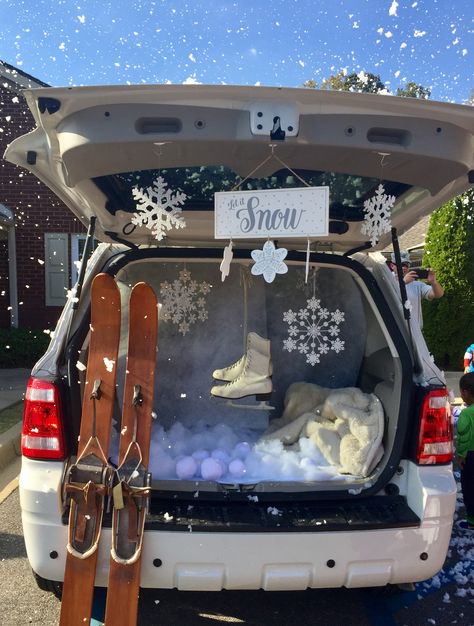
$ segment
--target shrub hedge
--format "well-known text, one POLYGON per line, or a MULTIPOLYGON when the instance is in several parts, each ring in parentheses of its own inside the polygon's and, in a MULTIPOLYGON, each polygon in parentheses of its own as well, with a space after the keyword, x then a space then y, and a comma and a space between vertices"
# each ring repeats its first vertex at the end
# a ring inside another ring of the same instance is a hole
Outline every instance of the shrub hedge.
POLYGON ((438 366, 446 370, 459 371, 463 369, 463 357, 466 347, 474 342, 474 188, 437 209, 431 216, 424 250, 423 265, 435 269, 438 280, 445 290, 445 295, 440 299, 423 303, 424 334, 429 348, 438 366))
POLYGON ((39 330, 20 329, 14 328, 12 329, 0 329, 0 368, 32 367, 35 363, 44 353, 49 343, 50 336, 39 330))

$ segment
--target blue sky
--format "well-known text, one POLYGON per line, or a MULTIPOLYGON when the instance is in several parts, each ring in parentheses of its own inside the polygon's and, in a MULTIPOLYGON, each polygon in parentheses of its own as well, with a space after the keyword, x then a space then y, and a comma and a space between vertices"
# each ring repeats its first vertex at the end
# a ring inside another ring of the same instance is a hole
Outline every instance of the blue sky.
POLYGON ((187 82, 297 86, 312 78, 318 81, 341 69, 378 73, 392 91, 411 80, 432 89, 432 99, 462 103, 468 99, 474 87, 474 0, 265 0, 207 1, 157 0, 153 1, 117 0, 112 2, 93 0, 0 0, 0 58, 47 83, 57 86, 105 84, 187 82))

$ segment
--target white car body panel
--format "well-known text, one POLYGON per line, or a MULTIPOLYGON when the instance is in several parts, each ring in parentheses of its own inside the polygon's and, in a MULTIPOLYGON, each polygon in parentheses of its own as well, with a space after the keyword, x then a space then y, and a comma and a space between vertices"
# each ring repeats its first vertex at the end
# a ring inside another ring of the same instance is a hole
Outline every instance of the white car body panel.
MULTIPOLYGON (((262 532, 258 533, 210 532, 183 532, 145 531, 140 586, 151 588, 174 588, 191 591, 217 591, 223 589, 303 590, 307 588, 379 586, 389 584, 424 580, 438 572, 443 565, 450 539, 457 492, 451 466, 425 467, 403 462, 403 471, 394 481, 406 493, 409 504, 422 519, 419 527, 342 532, 262 532), (158 568, 152 562, 158 558, 163 564, 158 568), (334 568, 327 565, 332 559, 335 563, 334 568)), ((66 561, 67 527, 61 523, 60 485, 63 472, 63 464, 23 459, 20 486, 23 528, 28 557, 34 572, 49 580, 62 580, 66 561)), ((96 574, 96 586, 107 586, 111 531, 103 528, 99 548, 99 557, 96 574)))

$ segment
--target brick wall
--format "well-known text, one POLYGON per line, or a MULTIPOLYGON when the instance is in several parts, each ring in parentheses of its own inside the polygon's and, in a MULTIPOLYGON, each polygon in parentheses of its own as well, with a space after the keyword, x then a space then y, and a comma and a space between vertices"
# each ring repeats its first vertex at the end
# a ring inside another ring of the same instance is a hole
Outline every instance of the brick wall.
MULTIPOLYGON (((51 191, 25 170, 9 163, 2 159, 0 163, 0 202, 14 213, 15 221, 19 323, 19 327, 45 329, 54 327, 61 311, 61 307, 45 307, 45 274, 44 261, 45 257, 44 238, 45 233, 82 233, 86 231, 82 225, 51 191)), ((34 120, 23 98, 0 84, 0 156, 4 153, 7 146, 13 139, 33 129, 34 120)), ((4 242, 0 240, 0 327, 9 327, 9 315, 8 262, 4 242)), ((69 260, 71 258, 69 236, 69 260)))

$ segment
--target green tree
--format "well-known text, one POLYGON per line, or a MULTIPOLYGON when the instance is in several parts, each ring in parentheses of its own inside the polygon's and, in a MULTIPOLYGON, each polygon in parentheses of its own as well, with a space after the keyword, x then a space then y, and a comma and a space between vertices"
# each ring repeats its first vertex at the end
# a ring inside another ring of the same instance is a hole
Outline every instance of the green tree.
POLYGON ((435 268, 437 277, 446 292, 441 299, 423 304, 424 327, 423 331, 429 347, 438 365, 445 369, 461 370, 463 363, 463 355, 467 346, 474 342, 474 188, 470 190, 439 208, 432 214, 427 234, 423 259, 423 266, 435 268))
MULTIPOLYGON (((327 90, 347 91, 369 93, 379 93, 384 92, 389 93, 389 90, 379 75, 370 72, 348 73, 343 70, 339 70, 336 74, 332 74, 328 78, 324 78, 319 85, 314 79, 307 80, 303 86, 316 89, 327 90)), ((431 90, 413 81, 409 81, 404 87, 397 88, 396 95, 403 97, 409 97, 421 99, 429 99, 431 95, 431 90)))
POLYGON ((405 87, 399 87, 397 90, 396 95, 402 97, 409 97, 421 99, 429 99, 431 95, 431 90, 412 81, 407 83, 405 87))
POLYGON ((310 88, 318 88, 324 90, 351 91, 369 93, 378 93, 386 90, 386 86, 382 81, 379 75, 364 72, 356 73, 355 72, 348 74, 342 70, 324 79, 319 85, 315 80, 311 79, 305 82, 304 86, 310 88))

